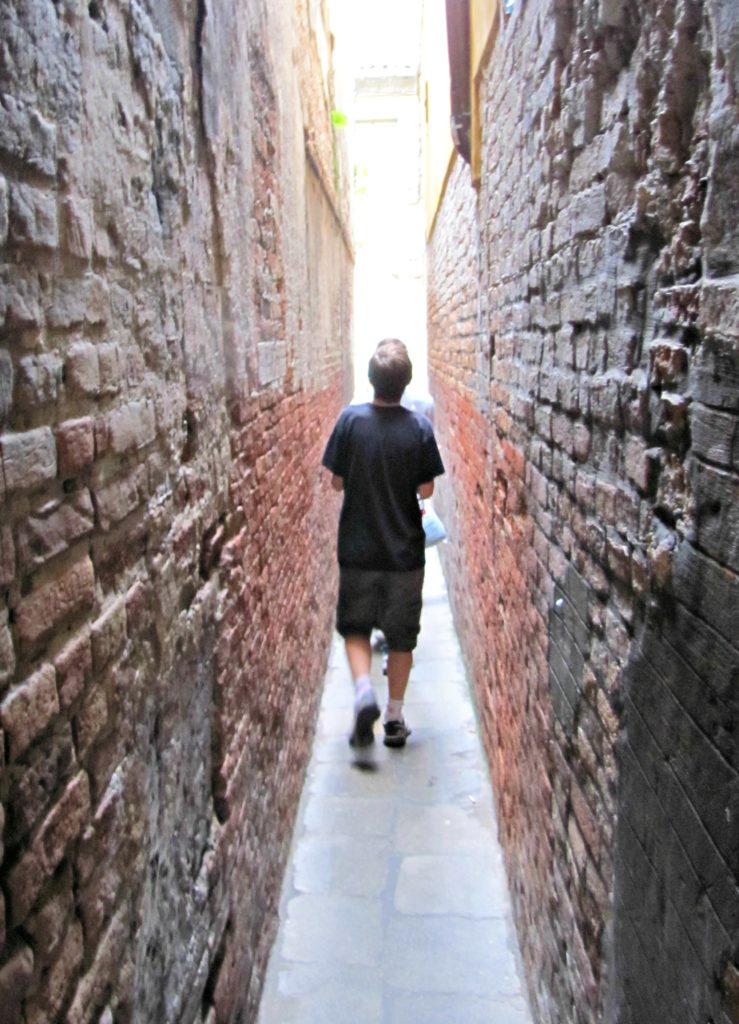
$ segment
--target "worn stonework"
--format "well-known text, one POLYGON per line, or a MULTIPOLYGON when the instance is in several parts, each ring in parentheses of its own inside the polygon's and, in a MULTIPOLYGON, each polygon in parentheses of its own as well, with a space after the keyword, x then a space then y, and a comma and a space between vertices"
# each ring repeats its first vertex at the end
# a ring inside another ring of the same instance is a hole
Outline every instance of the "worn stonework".
POLYGON ((452 171, 429 244, 430 363, 438 429, 449 471, 437 498, 455 541, 445 556, 455 613, 476 685, 494 781, 515 909, 536 1019, 543 1024, 735 1023, 739 1018, 738 776, 737 515, 739 192, 738 179, 739 9, 730 1, 520 0, 502 23, 482 83, 482 176, 478 194, 460 160, 452 171))
POLYGON ((0 0, 0 851, 0 1021, 7 1022, 222 1022, 253 1019, 272 933, 272 922, 325 661, 332 609, 334 504, 318 471, 322 444, 346 395, 351 282, 342 147, 333 136, 331 82, 315 44, 322 5, 167 0, 0 0))

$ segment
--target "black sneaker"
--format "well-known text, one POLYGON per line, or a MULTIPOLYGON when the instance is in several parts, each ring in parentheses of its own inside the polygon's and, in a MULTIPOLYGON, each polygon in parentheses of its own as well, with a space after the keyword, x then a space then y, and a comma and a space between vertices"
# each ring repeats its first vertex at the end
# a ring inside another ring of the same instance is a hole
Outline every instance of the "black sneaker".
POLYGON ((385 746, 395 748, 400 748, 405 746, 407 738, 411 733, 411 729, 407 726, 403 720, 385 722, 384 729, 385 734, 384 741, 385 746))
POLYGON ((380 710, 373 691, 368 689, 355 705, 355 714, 354 727, 349 742, 351 746, 360 748, 370 746, 374 741, 374 733, 373 729, 374 723, 380 716, 380 710))

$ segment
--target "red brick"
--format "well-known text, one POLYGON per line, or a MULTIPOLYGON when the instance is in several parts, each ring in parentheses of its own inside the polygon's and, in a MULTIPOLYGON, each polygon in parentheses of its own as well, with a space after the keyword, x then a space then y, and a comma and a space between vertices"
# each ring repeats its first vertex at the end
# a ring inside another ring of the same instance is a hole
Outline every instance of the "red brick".
POLYGON ((56 958, 43 974, 41 982, 27 1008, 26 1017, 28 1024, 50 1024, 59 1018, 66 996, 77 977, 83 960, 84 946, 82 927, 78 920, 72 919, 69 923, 67 931, 56 958))
POLYGON ((90 608, 94 602, 94 570, 89 557, 85 556, 63 570, 55 577, 37 587, 26 597, 22 598, 16 610, 15 615, 19 639, 23 649, 30 649, 56 629, 63 621, 75 613, 90 608))
POLYGON ((0 1013, 2 1017, 3 1024, 11 1024, 20 1019, 20 1005, 30 984, 33 975, 34 963, 34 956, 32 951, 29 947, 24 945, 14 953, 11 957, 0 969, 0 1013))
POLYGON ((90 798, 89 781, 86 773, 81 772, 68 784, 62 796, 45 820, 34 843, 34 847, 40 851, 45 869, 49 875, 53 872, 64 856, 69 843, 76 839, 89 815, 90 809, 90 798))
POLYGON ((97 948, 93 962, 78 983, 73 998, 66 1015, 65 1024, 88 1024, 97 1019, 97 1012, 106 991, 117 976, 120 960, 129 936, 130 925, 128 908, 124 905, 117 910, 97 948))
POLYGON ((89 630, 86 626, 82 632, 65 646, 54 659, 57 676, 57 687, 61 708, 67 708, 79 698, 92 671, 92 648, 89 630))
POLYGON ((108 661, 120 650, 126 639, 126 606, 123 598, 117 598, 91 626, 91 633, 94 669, 97 674, 101 673, 108 661))
POLYGON ((24 923, 24 930, 32 939, 37 955, 42 962, 47 963, 59 947, 67 929, 69 920, 73 913, 75 900, 72 888, 73 882, 71 868, 63 871, 61 882, 55 883, 58 887, 34 913, 28 917, 24 923))
POLYGON ((61 477, 66 479, 76 476, 87 466, 93 462, 95 454, 93 422, 92 417, 83 417, 78 419, 68 420, 61 424, 56 430, 56 438, 58 462, 58 472, 61 477))
POLYGON ((10 902, 10 925, 15 926, 23 923, 34 905, 46 878, 45 868, 40 851, 35 847, 30 847, 22 854, 20 859, 8 872, 7 877, 8 891, 10 902))
POLYGON ((46 664, 31 676, 8 693, 0 706, 0 720, 10 740, 10 756, 13 760, 20 756, 39 734, 43 732, 59 712, 59 707, 54 666, 46 664))
POLYGON ((88 942, 94 943, 108 920, 115 906, 124 883, 126 869, 125 865, 112 865, 105 863, 102 871, 95 874, 88 884, 80 888, 77 901, 79 913, 83 923, 88 942))
POLYGON ((78 757, 83 760, 89 750, 108 722, 108 704, 105 694, 100 688, 91 690, 84 700, 75 718, 75 734, 78 757))
POLYGON ((140 581, 131 586, 125 597, 127 628, 129 635, 135 636, 136 632, 146 630, 151 623, 151 586, 140 581))

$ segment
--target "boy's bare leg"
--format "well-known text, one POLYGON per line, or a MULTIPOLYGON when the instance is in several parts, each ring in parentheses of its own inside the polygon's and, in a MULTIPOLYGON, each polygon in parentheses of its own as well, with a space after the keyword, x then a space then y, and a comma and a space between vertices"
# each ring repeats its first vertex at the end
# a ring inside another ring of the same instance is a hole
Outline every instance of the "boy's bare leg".
POLYGON ((350 635, 345 637, 345 649, 352 677, 355 682, 362 677, 371 675, 371 647, 370 638, 362 635, 350 635))
POLYGON ((350 635, 345 637, 345 649, 355 687, 354 714, 354 727, 349 741, 353 747, 367 747, 374 741, 373 724, 380 715, 371 680, 371 645, 369 636, 350 635))
POLYGON ((390 650, 388 657, 388 687, 390 700, 403 701, 408 682, 413 660, 412 652, 390 650))
POLYGON ((407 738, 410 734, 410 730, 405 723, 403 713, 403 701, 408 682, 413 659, 412 652, 390 650, 388 658, 388 701, 384 718, 384 725, 385 735, 384 742, 386 746, 399 748, 404 746, 407 738))

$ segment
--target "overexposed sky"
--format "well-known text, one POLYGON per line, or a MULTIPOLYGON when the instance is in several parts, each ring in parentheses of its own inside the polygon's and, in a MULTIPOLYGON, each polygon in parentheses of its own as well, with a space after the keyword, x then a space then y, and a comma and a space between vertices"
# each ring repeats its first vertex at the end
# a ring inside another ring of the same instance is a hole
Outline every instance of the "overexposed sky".
POLYGON ((352 0, 327 0, 334 43, 334 65, 337 78, 337 102, 348 118, 347 138, 352 176, 352 231, 355 250, 353 342, 356 399, 370 398, 366 367, 370 354, 382 337, 400 337, 408 346, 414 366, 414 378, 409 391, 424 392, 427 386, 424 206, 421 188, 422 154, 420 97, 418 91, 395 93, 381 87, 378 93, 355 90, 355 80, 366 77, 381 78, 383 69, 389 73, 388 81, 417 81, 421 55, 422 0, 376 0, 367 6, 352 0))
POLYGON ((420 41, 421 9, 421 0, 375 0, 368 4, 359 3, 355 0, 328 0, 331 24, 338 48, 342 51, 342 59, 352 68, 379 66, 408 67, 415 69, 418 65, 420 41))

